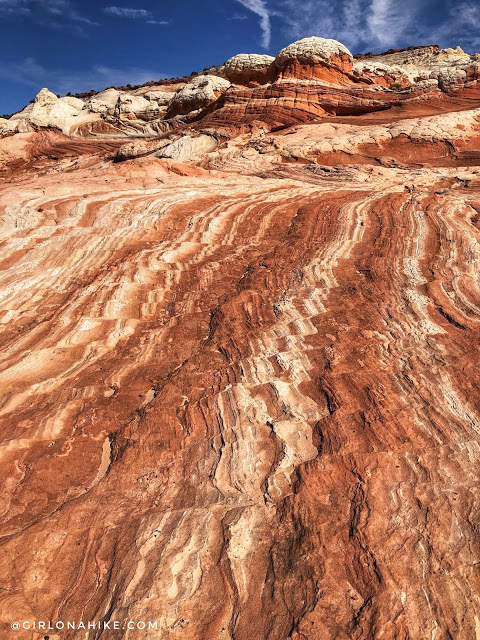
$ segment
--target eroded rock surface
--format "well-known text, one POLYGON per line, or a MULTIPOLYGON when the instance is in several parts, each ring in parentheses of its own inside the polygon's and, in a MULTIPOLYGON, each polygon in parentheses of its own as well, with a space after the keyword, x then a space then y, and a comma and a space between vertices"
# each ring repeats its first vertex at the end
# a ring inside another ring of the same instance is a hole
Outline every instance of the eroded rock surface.
POLYGON ((21 117, 0 126, 0 226, 3 232, 0 277, 1 405, 0 637, 12 637, 12 621, 98 621, 111 624, 110 630, 18 631, 18 640, 152 640, 371 640, 476 639, 480 628, 479 532, 480 366, 477 345, 480 335, 480 93, 475 75, 444 90, 435 78, 418 79, 410 63, 466 55, 429 48, 354 61, 343 49, 330 42, 327 55, 279 65, 283 75, 261 86, 234 85, 197 113, 150 119, 141 110, 170 107, 173 91, 104 92, 83 107, 45 93, 21 117), (111 627, 131 620, 157 622, 157 631, 111 627), (69 124, 84 111, 88 119, 83 127, 69 124))
POLYGON ((353 57, 350 51, 338 41, 316 37, 309 37, 295 42, 281 50, 275 58, 275 64, 281 78, 308 79, 315 78, 326 81, 343 82, 342 72, 351 72, 353 65, 353 57))
POLYGON ((212 103, 230 87, 230 82, 223 78, 211 75, 200 75, 192 79, 190 83, 177 91, 173 97, 167 113, 169 116, 180 115, 201 109, 212 103))
POLYGON ((276 75, 275 64, 275 58, 267 55, 249 54, 239 54, 226 61, 221 70, 230 82, 237 84, 249 86, 256 86, 268 83, 274 80, 276 75))

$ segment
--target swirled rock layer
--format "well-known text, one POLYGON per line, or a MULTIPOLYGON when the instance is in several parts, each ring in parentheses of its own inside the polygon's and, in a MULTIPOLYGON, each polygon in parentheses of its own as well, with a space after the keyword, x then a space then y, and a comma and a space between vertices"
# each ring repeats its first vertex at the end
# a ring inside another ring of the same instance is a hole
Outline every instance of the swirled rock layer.
MULTIPOLYGON (((260 88, 234 89, 193 123, 178 118, 165 130, 128 142, 111 120, 104 136, 69 137, 57 130, 26 131, 0 139, 0 339, 0 478, 0 637, 11 637, 13 621, 47 621, 54 631, 24 629, 14 633, 19 640, 152 640, 409 640, 478 639, 480 631, 479 465, 480 461, 480 282, 480 111, 474 86, 460 93, 424 92, 421 100, 400 99, 379 112, 358 106, 368 90, 387 96, 389 90, 357 86, 349 99, 357 115, 334 115, 318 105, 318 93, 269 114, 255 109, 251 98, 260 88), (55 631, 55 624, 90 620, 109 627, 55 631), (157 629, 127 627, 129 621, 153 622, 157 629)), ((98 99, 98 110, 124 103, 111 93, 98 99)), ((322 94, 322 105, 337 100, 334 87, 322 94)), ((58 103, 46 94, 46 111, 58 103)), ((282 83, 261 91, 280 91, 282 83)))

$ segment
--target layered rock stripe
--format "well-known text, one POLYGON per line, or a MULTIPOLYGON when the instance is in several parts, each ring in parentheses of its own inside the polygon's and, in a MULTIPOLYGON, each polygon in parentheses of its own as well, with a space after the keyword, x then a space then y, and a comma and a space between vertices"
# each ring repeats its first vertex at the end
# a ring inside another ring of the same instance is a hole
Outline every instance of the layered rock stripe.
POLYGON ((2 515, 0 534, 0 618, 3 637, 44 638, 46 633, 9 629, 16 620, 158 621, 157 632, 135 629, 48 632, 49 638, 88 639, 382 640, 473 639, 480 637, 478 509, 479 408, 478 390, 480 179, 478 164, 480 101, 474 85, 446 96, 401 105, 392 97, 388 109, 350 117, 327 116, 271 131, 271 120, 251 121, 248 131, 234 121, 214 125, 222 99, 191 126, 181 120, 172 131, 131 141, 134 147, 117 155, 126 136, 68 137, 51 129, 23 132, 0 139, 0 222, 3 228, 0 278, 2 515))

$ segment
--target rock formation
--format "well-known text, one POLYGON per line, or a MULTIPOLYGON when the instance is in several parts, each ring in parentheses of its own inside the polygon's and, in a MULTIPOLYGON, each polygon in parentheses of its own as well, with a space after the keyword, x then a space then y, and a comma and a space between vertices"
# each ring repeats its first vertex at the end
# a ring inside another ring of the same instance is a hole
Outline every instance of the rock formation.
POLYGON ((79 124, 90 119, 89 111, 85 109, 85 105, 82 100, 72 97, 66 97, 60 98, 44 87, 38 94, 33 102, 21 112, 12 116, 7 122, 4 129, 15 131, 27 131, 31 128, 56 128, 68 135, 74 132, 74 128, 79 124))
POLYGON ((228 60, 220 70, 231 83, 247 86, 256 86, 266 84, 273 81, 276 77, 275 60, 272 56, 253 54, 238 54, 228 60))
POLYGON ((291 44, 280 51, 275 58, 275 65, 278 71, 278 78, 292 78, 296 80, 310 79, 314 78, 337 83, 344 81, 344 73, 352 72, 353 64, 353 57, 349 50, 342 44, 336 41, 315 37, 309 37, 291 44))
POLYGON ((0 277, 1 389, 0 637, 33 640, 442 640, 480 637, 479 527, 480 361, 476 345, 480 336, 480 93, 477 58, 460 51, 426 47, 353 58, 341 43, 311 37, 282 50, 276 58, 238 55, 207 76, 126 90, 110 89, 86 98, 59 98, 44 89, 27 109, 0 123, 0 222, 3 232, 0 277), (11 631, 16 620, 31 628, 11 631))
POLYGON ((85 99, 65 97, 59 98, 46 89, 41 91, 33 103, 7 121, 0 121, 0 134, 31 131, 41 128, 56 128, 68 135, 88 136, 92 134, 130 137, 149 136, 175 129, 179 125, 198 122, 218 128, 222 123, 229 128, 228 136, 260 120, 268 130, 300 123, 325 115, 354 115, 388 109, 398 103, 446 103, 451 97, 475 98, 477 82, 480 75, 480 55, 467 55, 459 47, 441 50, 435 46, 404 50, 373 56, 353 56, 344 45, 334 40, 310 37, 291 44, 280 51, 276 57, 252 54, 240 54, 232 57, 219 67, 213 67, 204 74, 191 77, 188 82, 173 81, 169 84, 147 86, 129 90, 108 89, 85 99))
POLYGON ((202 75, 193 78, 190 83, 177 90, 170 103, 167 115, 169 116, 180 115, 201 109, 212 103, 230 87, 230 82, 223 78, 211 75, 202 75))

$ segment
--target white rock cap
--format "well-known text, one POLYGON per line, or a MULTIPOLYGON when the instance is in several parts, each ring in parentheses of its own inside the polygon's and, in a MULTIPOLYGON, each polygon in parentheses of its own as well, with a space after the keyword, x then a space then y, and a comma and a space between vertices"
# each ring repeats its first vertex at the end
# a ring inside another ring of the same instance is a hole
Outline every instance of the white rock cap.
POLYGON ((290 61, 297 60, 302 63, 311 64, 321 63, 329 60, 333 55, 342 56, 346 55, 353 61, 352 53, 341 43, 333 39, 328 39, 312 36, 295 42, 281 50, 276 56, 275 61, 277 67, 282 68, 290 61))
POLYGON ((206 99, 215 100, 217 93, 222 93, 228 89, 231 85, 229 81, 223 78, 211 75, 200 75, 195 77, 186 85, 177 90, 173 98, 173 103, 189 101, 198 99, 200 102, 206 99))
POLYGON ((251 71, 262 71, 269 67, 270 64, 276 59, 271 56, 258 54, 237 54, 225 62, 224 69, 226 73, 239 73, 251 71))
POLYGON ((47 104, 54 103, 58 100, 58 97, 47 88, 42 88, 38 93, 35 98, 35 103, 43 104, 47 104))

